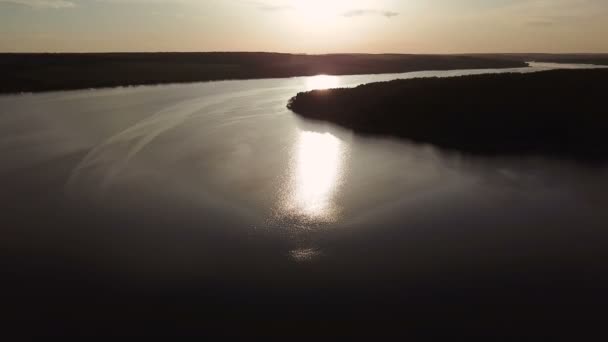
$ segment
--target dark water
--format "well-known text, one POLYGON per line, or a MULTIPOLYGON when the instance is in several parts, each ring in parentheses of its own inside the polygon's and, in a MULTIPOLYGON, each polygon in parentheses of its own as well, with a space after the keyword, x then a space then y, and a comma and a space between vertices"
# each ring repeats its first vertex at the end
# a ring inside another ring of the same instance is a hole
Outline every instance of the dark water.
MULTIPOLYGON (((420 331, 439 335, 462 330, 508 336, 529 327, 542 334, 580 323, 600 327, 605 320, 608 243, 608 168, 540 157, 479 158, 387 138, 362 137, 332 125, 299 119, 285 108, 288 99, 299 91, 408 77, 460 75, 504 70, 479 70, 382 75, 278 79, 67 92, 0 97, 2 234, 0 248, 8 312, 27 328, 22 334, 86 333, 150 333, 158 329, 171 333, 245 333, 249 331, 315 331, 328 329, 342 334, 347 327, 370 328, 387 324, 401 332, 420 331)), ((555 65, 536 64, 523 72, 550 69, 555 65)))

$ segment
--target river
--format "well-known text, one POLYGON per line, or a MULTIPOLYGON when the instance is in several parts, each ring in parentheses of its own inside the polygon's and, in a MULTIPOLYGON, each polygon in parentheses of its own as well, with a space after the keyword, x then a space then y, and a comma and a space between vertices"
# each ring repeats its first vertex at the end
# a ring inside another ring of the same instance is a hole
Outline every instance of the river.
POLYGON ((4 265, 14 274, 13 286, 57 298, 75 293, 177 294, 191 297, 238 298, 264 298, 279 303, 295 295, 299 304, 324 307, 318 298, 367 298, 369 306, 391 296, 391 303, 408 303, 414 308, 438 306, 439 298, 460 298, 468 304, 491 305, 479 298, 499 297, 514 305, 528 303, 531 297, 543 304, 565 298, 582 306, 591 301, 583 290, 605 281, 608 239, 608 168, 539 157, 480 158, 391 138, 361 136, 327 123, 303 120, 285 108, 289 99, 299 91, 356 85, 399 78, 436 77, 504 72, 530 72, 560 68, 589 66, 534 63, 528 69, 433 71, 383 75, 327 76, 132 87, 0 96, 1 199, 5 209, 2 245, 4 265), (427 306, 415 298, 436 298, 427 306))

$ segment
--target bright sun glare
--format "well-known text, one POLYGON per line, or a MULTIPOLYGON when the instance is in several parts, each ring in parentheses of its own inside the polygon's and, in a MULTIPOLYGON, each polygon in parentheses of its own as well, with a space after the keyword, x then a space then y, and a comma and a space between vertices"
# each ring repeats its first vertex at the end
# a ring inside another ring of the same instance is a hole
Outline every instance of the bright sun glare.
POLYGON ((346 14, 351 11, 359 9, 367 9, 391 7, 384 0, 283 0, 283 1, 277 0, 276 5, 290 9, 283 12, 282 20, 285 20, 284 25, 285 31, 291 31, 289 34, 285 33, 288 38, 292 39, 296 36, 303 40, 298 43, 304 46, 309 44, 326 49, 331 49, 330 42, 335 41, 336 37, 341 37, 340 39, 344 41, 354 40, 352 29, 353 20, 346 18, 346 14))
POLYGON ((292 6, 301 18, 306 20, 310 25, 326 25, 336 20, 336 17, 343 13, 353 6, 352 1, 335 0, 292 0, 292 6))
POLYGON ((329 216, 332 209, 332 195, 336 188, 339 177, 341 157, 341 141, 329 133, 302 132, 298 146, 296 171, 295 173, 296 187, 295 198, 297 205, 302 213, 310 217, 329 216))
POLYGON ((329 133, 323 133, 303 131, 300 135, 295 147, 289 182, 286 189, 288 195, 284 200, 284 209, 286 213, 314 221, 332 221, 337 213, 334 197, 341 182, 342 174, 342 168, 345 156, 345 148, 341 140, 329 133))
POLYGON ((335 13, 347 7, 349 1, 331 0, 333 1, 323 0, 293 0, 293 6, 298 10, 306 13, 306 12, 315 14, 320 15, 324 13, 335 13))
POLYGON ((327 89, 336 88, 340 86, 340 78, 336 76, 324 75, 319 75, 315 76, 306 78, 306 86, 307 90, 322 90, 327 89))

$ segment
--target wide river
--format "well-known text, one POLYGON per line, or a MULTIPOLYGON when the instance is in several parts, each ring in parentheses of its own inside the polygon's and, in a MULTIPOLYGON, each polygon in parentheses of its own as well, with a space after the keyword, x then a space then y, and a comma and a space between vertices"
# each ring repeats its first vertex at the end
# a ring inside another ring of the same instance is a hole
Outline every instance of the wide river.
POLYGON ((391 138, 361 136, 330 124, 303 120, 285 108, 288 100, 298 92, 319 88, 350 87, 365 83, 403 78, 507 72, 532 72, 557 68, 586 66, 533 63, 529 69, 434 71, 379 75, 325 76, 136 87, 0 96, 0 169, 4 217, 0 247, 5 267, 13 274, 13 286, 31 294, 64 299, 75 293, 158 294, 199 298, 208 306, 211 296, 223 308, 249 303, 253 312, 259 311, 255 300, 274 303, 288 312, 314 313, 316 305, 341 312, 357 297, 369 305, 393 305, 417 311, 450 303, 453 313, 468 305, 489 305, 487 298, 501 298, 499 305, 535 304, 559 307, 560 299, 583 306, 599 299, 586 297, 605 282, 608 239, 608 168, 540 157, 480 158, 391 138), (284 307, 286 302, 298 303, 309 310, 284 307))

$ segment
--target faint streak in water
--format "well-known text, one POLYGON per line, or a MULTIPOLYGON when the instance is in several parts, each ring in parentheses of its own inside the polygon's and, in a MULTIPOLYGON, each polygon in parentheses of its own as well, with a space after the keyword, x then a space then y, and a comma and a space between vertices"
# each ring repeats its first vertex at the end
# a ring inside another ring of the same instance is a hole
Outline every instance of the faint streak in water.
POLYGON ((98 168, 106 163, 107 170, 103 175, 100 186, 102 194, 114 179, 130 162, 136 155, 161 134, 185 122, 189 117, 205 108, 224 103, 228 98, 223 97, 218 100, 198 99, 181 103, 162 110, 110 137, 106 141, 90 150, 89 152, 71 172, 65 187, 67 194, 73 194, 78 180, 82 178, 83 171, 90 168, 98 168), (135 145, 131 147, 123 147, 125 146, 135 145), (113 153, 113 149, 119 150, 113 153))

